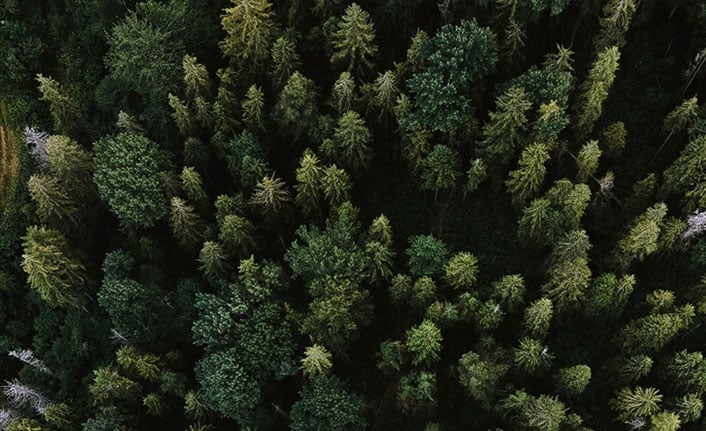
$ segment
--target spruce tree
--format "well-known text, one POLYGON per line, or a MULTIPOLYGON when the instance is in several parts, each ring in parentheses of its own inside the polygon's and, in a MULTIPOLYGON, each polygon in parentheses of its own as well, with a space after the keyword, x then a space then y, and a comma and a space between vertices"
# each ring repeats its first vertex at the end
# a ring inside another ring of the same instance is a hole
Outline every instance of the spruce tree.
POLYGON ((365 11, 356 3, 352 3, 346 9, 338 25, 338 29, 333 35, 333 39, 332 43, 334 50, 331 60, 332 63, 347 63, 347 70, 360 75, 364 70, 372 68, 372 58, 377 52, 377 47, 374 43, 375 37, 375 31, 369 14, 365 11))
POLYGON ((583 138, 592 132, 595 123, 601 115, 603 110, 603 104, 607 97, 614 81, 620 57, 620 52, 617 46, 609 46, 599 52, 595 61, 592 66, 586 79, 582 85, 577 108, 577 117, 575 127, 578 137, 583 138))

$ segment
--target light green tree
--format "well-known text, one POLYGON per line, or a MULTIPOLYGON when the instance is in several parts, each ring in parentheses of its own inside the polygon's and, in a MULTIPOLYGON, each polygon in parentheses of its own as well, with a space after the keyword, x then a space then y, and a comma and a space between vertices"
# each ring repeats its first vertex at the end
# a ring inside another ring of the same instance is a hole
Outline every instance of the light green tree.
POLYGON ((352 3, 347 7, 343 16, 338 25, 338 29, 333 35, 333 39, 332 43, 334 50, 331 60, 332 63, 347 63, 347 71, 361 74, 363 70, 372 68, 372 58, 377 52, 377 47, 374 43, 375 37, 375 31, 369 14, 365 11, 356 3, 352 3))
POLYGON ((231 0, 232 7, 224 9, 224 14, 221 21, 222 27, 228 35, 219 43, 224 55, 232 58, 234 64, 244 64, 248 62, 257 66, 269 58, 269 51, 275 32, 275 25, 273 21, 274 14, 271 9, 272 5, 266 0, 231 0))
POLYGON ((326 375, 330 373, 332 368, 331 354, 325 347, 318 344, 315 344, 306 348, 304 356, 301 360, 302 370, 306 377, 313 378, 326 375))
POLYGON ((372 139, 371 134, 364 121, 359 114, 353 111, 348 111, 339 118, 333 137, 329 139, 325 139, 321 147, 321 151, 332 161, 353 171, 359 170, 368 166, 372 157, 372 150, 369 145, 372 139))
POLYGON ((550 158, 548 150, 545 144, 534 143, 527 147, 522 153, 516 170, 510 172, 506 181, 507 188, 516 204, 522 204, 539 192, 543 183, 546 172, 545 162, 550 158))
POLYGON ((578 100, 576 125, 575 126, 578 136, 582 138, 590 134, 593 129, 595 123, 602 114, 603 104, 614 81, 620 57, 620 52, 617 46, 609 46, 598 53, 597 57, 590 70, 588 76, 582 85, 578 100))
POLYGON ((249 88, 241 105, 243 110, 242 119, 245 124, 253 130, 263 128, 264 92, 257 86, 253 84, 249 88))
POLYGON ((578 171, 576 181, 579 182, 586 182, 588 178, 594 174, 598 167, 599 159, 602 153, 596 140, 591 140, 582 146, 576 159, 577 167, 578 171))
POLYGON ((405 345, 406 349, 412 354, 412 365, 418 365, 423 364, 430 365, 438 361, 440 357, 442 337, 440 329, 430 321, 426 320, 407 331, 407 337, 405 345))

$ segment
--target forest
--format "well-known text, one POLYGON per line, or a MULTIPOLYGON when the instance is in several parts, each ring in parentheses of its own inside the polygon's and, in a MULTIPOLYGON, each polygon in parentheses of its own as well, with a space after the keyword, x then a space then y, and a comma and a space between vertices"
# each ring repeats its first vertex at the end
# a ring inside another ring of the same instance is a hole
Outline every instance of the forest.
POLYGON ((0 0, 0 431, 703 431, 706 425, 706 108, 698 98, 706 92, 706 1, 697 0, 0 0))

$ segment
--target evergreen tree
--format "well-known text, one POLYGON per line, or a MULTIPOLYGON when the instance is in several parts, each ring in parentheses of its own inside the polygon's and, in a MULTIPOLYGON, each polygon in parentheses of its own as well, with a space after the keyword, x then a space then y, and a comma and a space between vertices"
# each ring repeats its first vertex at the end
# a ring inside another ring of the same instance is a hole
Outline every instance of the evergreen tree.
POLYGON ((226 254, 222 247, 218 242, 210 241, 206 241, 203 245, 199 253, 198 261, 201 265, 200 268, 208 278, 215 278, 224 274, 227 267, 226 262, 226 254))
POLYGON ((288 79, 285 86, 280 93, 278 101, 275 107, 275 118, 284 129, 291 128, 294 132, 295 137, 298 138, 302 133, 306 133, 309 137, 313 136, 314 130, 316 128, 318 112, 316 104, 317 92, 314 82, 300 74, 299 72, 294 72, 288 79))
POLYGON ((440 330, 434 323, 425 320, 417 326, 410 329, 407 333, 406 348, 412 355, 412 365, 424 364, 429 365, 439 360, 440 356, 442 337, 440 330))
POLYGON ((346 171, 333 164, 323 170, 321 180, 321 184, 324 196, 332 207, 336 207, 349 200, 349 198, 352 186, 350 177, 346 171))
POLYGON ((461 252, 453 256, 444 267, 445 278, 448 284, 457 289, 463 288, 468 289, 476 282, 478 269, 477 266, 477 258, 472 254, 465 252, 461 252))
POLYGON ((473 350, 461 356, 459 363, 459 378, 460 382, 466 389, 472 398, 488 407, 494 398, 496 392, 499 392, 499 381, 509 369, 509 365, 491 360, 485 360, 473 350))
POLYGON ((352 109, 355 96, 355 82, 352 77, 352 75, 347 71, 343 71, 332 87, 332 97, 334 106, 340 115, 346 113, 352 109))
POLYGON ((331 354, 326 348, 315 343, 314 345, 306 348, 304 358, 301 360, 302 368, 304 375, 310 378, 315 378, 319 376, 324 376, 330 373, 332 367, 331 354))
POLYGON ((252 204, 261 209, 264 214, 278 214, 283 208, 283 207, 291 201, 291 195, 287 188, 285 183, 281 179, 277 178, 274 175, 262 178, 257 184, 250 201, 252 204))
POLYGON ((579 137, 584 137, 592 132, 595 123, 602 114, 603 104, 614 81, 620 57, 620 52, 617 46, 610 46, 600 51, 589 72, 589 74, 582 86, 577 109, 578 114, 575 128, 579 137))
POLYGON ((190 199, 195 202, 202 202, 208 197, 203 187, 203 183, 201 177, 194 167, 186 166, 182 169, 181 176, 181 184, 185 194, 190 199))
POLYGON ((591 378, 591 369, 586 365, 577 365, 567 368, 563 368, 558 371, 557 378, 557 388, 558 392, 571 396, 582 394, 588 385, 591 378))
POLYGON ((525 331, 534 338, 542 338, 547 335, 551 322, 553 314, 553 304, 551 300, 543 297, 531 303, 525 310, 523 324, 525 331))
POLYGON ((302 155, 299 166, 296 171, 296 177, 297 183, 294 187, 296 191, 295 202, 305 214, 312 215, 317 212, 322 192, 322 185, 323 169, 317 156, 311 149, 307 148, 302 155))
POLYGON ((233 64, 253 64, 257 67, 269 58, 269 51, 275 32, 275 26, 271 9, 272 5, 266 0, 231 0, 232 7, 224 9, 224 14, 221 21, 222 26, 228 36, 220 42, 220 47, 224 54, 232 59, 233 64))
POLYGON ((525 202, 539 191, 544 181, 544 177, 546 172, 545 164, 549 157, 548 148, 543 144, 539 144, 535 143, 527 147, 523 152, 519 161, 518 169, 510 172, 506 184, 508 191, 512 194, 514 202, 520 204, 525 202))
POLYGON ((359 170, 368 166, 372 156, 372 151, 369 145, 372 139, 371 134, 360 115, 353 111, 348 111, 339 118, 338 123, 333 136, 331 139, 325 139, 321 147, 321 151, 331 160, 353 171, 359 170))
POLYGON ((300 57, 296 49, 294 42, 287 36, 281 36, 273 44, 271 58, 273 65, 273 69, 272 74, 274 83, 276 88, 280 88, 285 85, 288 79, 301 65, 300 57))
MULTIPOLYGON (((521 87, 511 87, 497 98, 495 111, 489 113, 489 122, 483 127, 483 139, 482 144, 487 155, 494 160, 500 160, 503 164, 512 159, 517 149, 521 147, 524 139, 523 134, 527 127, 528 120, 526 115, 531 107, 531 103, 528 99, 525 90, 521 87)), ((535 158, 539 161, 542 157, 542 146, 537 146, 534 152, 540 155, 535 158)))
POLYGON ((52 306, 74 306, 82 303, 79 293, 86 280, 84 265, 71 256, 67 241, 60 232, 45 227, 29 226, 23 242, 22 268, 27 275, 27 280, 31 287, 37 291, 42 299, 52 306))
POLYGON ((75 134, 75 132, 79 131, 83 124, 78 107, 71 98, 57 81, 50 77, 46 77, 41 74, 37 74, 36 79, 38 83, 38 90, 42 95, 41 100, 47 101, 50 106, 50 110, 53 120, 55 129, 60 133, 71 136, 75 134))
POLYGON ((616 259, 624 268, 629 266, 635 260, 642 261, 648 256, 656 251, 658 247, 658 241, 661 230, 662 222, 668 209, 664 203, 658 203, 648 209, 641 215, 635 219, 630 230, 626 236, 618 242, 615 252, 616 259))
POLYGON ((606 2, 603 8, 603 17, 600 18, 600 23, 601 29, 595 41, 596 49, 601 50, 614 45, 621 49, 626 43, 625 37, 631 22, 632 17, 638 7, 634 0, 611 0, 606 2))
POLYGON ((174 234, 178 241, 185 245, 194 244, 200 237, 199 219, 194 210, 186 201, 178 197, 171 198, 171 209, 170 224, 174 234))
POLYGON ((515 364, 528 373, 532 373, 540 369, 548 367, 554 358, 554 356, 548 352, 548 348, 535 339, 525 337, 520 342, 520 346, 514 349, 514 360, 515 364))
POLYGON ((576 182, 586 182, 589 177, 593 175, 598 167, 599 159, 601 155, 601 151, 596 140, 592 140, 582 146, 576 160, 578 171, 576 182))
POLYGON ((458 153, 451 148, 445 145, 435 145, 430 153, 421 162, 421 169, 422 185, 423 189, 434 190, 438 195, 438 191, 453 188, 457 179, 460 175, 458 168, 458 153))
POLYGON ((408 258, 408 265, 410 269, 410 274, 415 277, 435 275, 441 273, 448 256, 448 251, 446 245, 441 241, 429 235, 420 235, 409 238, 410 247, 406 251, 408 258))
POLYGON ((649 416, 658 412, 663 396, 659 392, 659 390, 651 387, 646 388, 638 386, 633 389, 625 387, 619 390, 616 395, 616 398, 612 400, 612 406, 619 414, 618 418, 623 421, 627 421, 635 418, 649 416))
POLYGON ((374 43, 375 33, 369 14, 365 11, 356 3, 352 3, 346 9, 338 25, 338 29, 333 35, 333 39, 332 43, 334 50, 331 60, 332 63, 348 63, 347 68, 348 72, 355 72, 359 74, 365 69, 372 69, 371 57, 374 57, 377 52, 377 47, 374 43))
POLYGON ((63 190, 56 178, 47 175, 39 174, 34 174, 29 179, 27 183, 28 191, 32 200, 36 206, 36 213, 43 222, 47 222, 53 217, 71 219, 73 214, 77 211, 76 205, 70 197, 63 190))
POLYGON ((304 386, 300 393, 300 400, 293 405, 290 416, 292 421, 290 428, 294 431, 324 430, 337 431, 362 431, 366 429, 366 421, 364 415, 365 403, 361 397, 349 391, 338 377, 320 377, 312 380, 304 386))
POLYGON ((202 97, 210 95, 210 81, 207 69, 203 64, 198 63, 196 56, 186 55, 182 59, 183 81, 186 88, 186 94, 191 100, 195 100, 198 96, 202 97))
POLYGON ((657 352, 676 336, 677 333, 687 328, 692 321, 694 314, 694 308, 690 303, 669 313, 650 314, 644 317, 633 320, 623 327, 618 337, 623 347, 627 352, 632 354, 657 352))
POLYGON ((254 130, 262 128, 263 124, 264 94, 258 86, 254 85, 249 87, 241 106, 243 110, 242 120, 246 125, 254 130))

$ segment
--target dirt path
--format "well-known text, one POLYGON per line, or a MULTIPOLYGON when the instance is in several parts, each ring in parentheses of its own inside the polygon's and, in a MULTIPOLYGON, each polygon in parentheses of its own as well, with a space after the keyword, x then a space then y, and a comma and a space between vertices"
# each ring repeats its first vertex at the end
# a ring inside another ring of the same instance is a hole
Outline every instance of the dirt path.
POLYGON ((3 127, 0 121, 0 213, 2 213, 6 204, 13 196, 17 183, 19 177, 20 159, 19 155, 20 151, 20 140, 18 134, 3 127))

